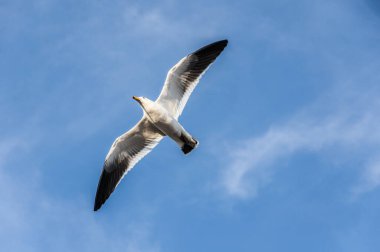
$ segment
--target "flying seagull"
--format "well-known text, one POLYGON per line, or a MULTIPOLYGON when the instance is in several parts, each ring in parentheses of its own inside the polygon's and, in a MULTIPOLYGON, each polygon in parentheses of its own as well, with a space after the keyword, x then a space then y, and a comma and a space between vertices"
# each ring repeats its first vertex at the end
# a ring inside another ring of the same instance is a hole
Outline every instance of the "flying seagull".
POLYGON ((189 134, 178 121, 178 119, 182 112, 192 92, 205 72, 227 45, 228 40, 221 40, 205 46, 181 59, 178 63, 169 70, 162 90, 156 102, 144 97, 133 97, 142 107, 144 114, 141 120, 131 129, 116 139, 107 154, 99 181, 95 198, 94 211, 96 211, 104 204, 126 173, 133 168, 135 164, 151 151, 160 141, 164 136, 168 136, 177 143, 185 155, 197 147, 198 141, 189 134))

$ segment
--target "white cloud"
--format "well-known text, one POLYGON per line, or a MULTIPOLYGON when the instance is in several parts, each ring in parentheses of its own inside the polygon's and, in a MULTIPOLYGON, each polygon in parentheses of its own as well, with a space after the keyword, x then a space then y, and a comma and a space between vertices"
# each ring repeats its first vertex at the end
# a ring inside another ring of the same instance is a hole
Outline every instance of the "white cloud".
POLYGON ((332 4, 320 3, 307 10, 302 25, 296 25, 291 22, 283 24, 264 19, 256 24, 260 31, 257 35, 257 39, 266 40, 275 47, 291 51, 297 51, 312 58, 313 63, 330 74, 329 78, 331 82, 328 89, 306 107, 300 109, 284 122, 268 126, 268 130, 260 135, 237 141, 231 145, 234 150, 226 149, 228 156, 222 160, 228 164, 225 168, 220 182, 228 195, 241 198, 253 197, 257 194, 258 190, 269 183, 281 160, 285 160, 305 151, 314 153, 322 157, 332 158, 327 153, 332 152, 342 154, 334 157, 344 163, 357 159, 364 165, 363 179, 358 181, 359 185, 354 185, 354 193, 358 194, 375 189, 380 185, 378 162, 374 161, 380 154, 380 133, 378 129, 380 124, 380 103, 378 99, 380 92, 378 85, 380 81, 378 74, 380 63, 376 57, 377 47, 369 51, 365 42, 380 38, 371 23, 357 16, 357 6, 343 1, 336 1, 332 4), (342 31, 353 27, 361 27, 354 33, 342 31))
MULTIPOLYGON (((238 142, 233 146, 237 146, 230 155, 229 160, 229 164, 223 176, 223 182, 224 187, 230 195, 241 197, 255 196, 258 189, 270 181, 271 175, 278 163, 283 158, 288 158, 300 152, 307 151, 321 154, 322 155, 329 151, 340 151, 347 154, 352 152, 356 155, 363 155, 364 160, 370 159, 380 154, 377 150, 380 146, 380 135, 378 132, 378 125, 380 125, 380 116, 376 113, 380 110, 380 106, 370 103, 367 111, 362 111, 357 114, 358 111, 343 111, 333 112, 322 117, 311 115, 312 111, 308 110, 303 113, 290 119, 288 122, 282 125, 272 127, 263 135, 238 142), (368 150, 363 154, 363 149, 368 150)), ((379 170, 377 165, 370 165, 366 171, 370 188, 374 188, 380 184, 380 176, 375 176, 379 170)), ((355 109, 351 107, 347 110, 355 109)))
MULTIPOLYGON (((225 150, 230 153, 227 159, 228 164, 222 176, 221 183, 228 195, 242 198, 253 197, 257 194, 258 190, 269 183, 277 167, 281 166, 279 162, 304 152, 311 152, 323 157, 331 158, 330 152, 335 154, 333 162, 337 160, 344 165, 357 159, 363 166, 357 168, 363 170, 362 177, 352 189, 352 196, 357 196, 363 193, 368 192, 380 186, 380 166, 377 158, 380 154, 380 133, 379 129, 380 121, 380 103, 377 98, 380 91, 378 87, 379 79, 375 65, 380 67, 380 62, 375 61, 357 68, 356 72, 343 71, 335 66, 335 61, 330 63, 334 66, 333 70, 337 80, 327 92, 309 106, 300 110, 285 122, 270 126, 268 130, 261 135, 238 141, 234 145, 234 150, 225 150)), ((354 64, 362 64, 358 62, 354 64)))
MULTIPOLYGON (((360 183, 352 189, 353 197, 353 199, 357 198, 360 194, 372 191, 373 190, 380 186, 380 163, 379 159, 374 161, 370 161, 363 173, 361 179, 360 183)), ((379 152, 377 156, 372 158, 377 158, 380 154, 379 152)))

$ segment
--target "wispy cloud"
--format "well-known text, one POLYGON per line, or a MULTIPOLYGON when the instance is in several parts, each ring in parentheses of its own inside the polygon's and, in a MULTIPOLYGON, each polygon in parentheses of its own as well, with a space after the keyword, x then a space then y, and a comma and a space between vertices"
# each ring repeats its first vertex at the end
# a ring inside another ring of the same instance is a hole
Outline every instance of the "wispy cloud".
POLYGON ((353 196, 352 194, 353 198, 354 199, 363 193, 369 192, 375 189, 380 186, 380 162, 378 159, 378 155, 379 157, 380 153, 376 153, 378 154, 372 158, 376 160, 369 160, 369 161, 366 168, 362 174, 360 181, 352 190, 353 196))
MULTIPOLYGON (((361 157, 366 161, 374 158, 380 154, 377 150, 380 146, 380 135, 378 132, 378 125, 380 125, 380 117, 377 112, 380 108, 379 104, 370 103, 369 106, 359 111, 352 107, 348 107, 346 111, 333 112, 322 116, 309 115, 313 111, 306 110, 302 115, 298 115, 282 125, 272 126, 265 134, 235 143, 236 148, 230 153, 229 160, 229 164, 223 175, 223 182, 224 187, 230 195, 241 197, 246 197, 255 196, 259 188, 267 184, 271 180, 271 175, 282 158, 289 158, 297 153, 307 151, 321 154, 322 155, 331 150, 339 150, 346 154, 340 158, 350 161, 348 153, 353 152, 361 157)), ((366 172, 366 179, 364 187, 369 190, 374 188, 380 185, 378 163, 368 165, 366 172)))
POLYGON ((270 126, 268 130, 261 135, 238 141, 233 144, 233 150, 226 150, 229 154, 227 160, 228 164, 222 176, 222 183, 224 188, 229 195, 242 198, 253 197, 257 194, 258 190, 269 183, 281 160, 290 158, 298 154, 306 151, 329 157, 328 152, 333 151, 337 154, 336 158, 348 163, 356 159, 362 164, 363 172, 362 177, 352 189, 353 196, 375 189, 380 185, 379 172, 379 163, 377 158, 380 154, 380 134, 379 130, 380 120, 380 103, 378 99, 379 90, 378 85, 380 81, 376 70, 380 63, 376 61, 365 63, 362 67, 360 62, 349 63, 357 66, 356 72, 349 72, 352 65, 343 69, 332 60, 331 64, 335 77, 335 81, 327 92, 309 105, 297 112, 286 121, 270 126))
POLYGON ((286 120, 269 126, 267 131, 257 136, 250 136, 245 139, 238 140, 226 150, 228 154, 224 160, 227 164, 222 174, 220 183, 228 195, 240 198, 247 198, 256 196, 259 190, 271 181, 276 170, 280 165, 280 161, 288 159, 306 151, 330 158, 328 152, 333 151, 338 154, 336 158, 346 164, 357 159, 363 168, 362 177, 351 188, 354 196, 374 189, 380 186, 378 155, 379 157, 380 137, 379 129, 380 121, 380 103, 378 99, 380 79, 378 73, 380 63, 374 56, 378 51, 376 47, 371 55, 361 53, 360 46, 367 46, 356 42, 359 35, 373 39, 379 39, 373 27, 356 18, 351 5, 345 5, 338 1, 333 4, 318 4, 318 8, 314 8, 310 14, 312 18, 305 18, 305 24, 312 33, 300 33, 295 30, 288 31, 283 29, 282 25, 263 20, 262 25, 264 33, 257 39, 263 39, 276 45, 278 39, 274 39, 268 33, 281 40, 278 47, 294 50, 313 57, 314 61, 319 63, 330 75, 331 83, 328 83, 326 91, 305 107, 298 110, 286 120), (334 38, 335 45, 328 44, 335 29, 343 24, 349 27, 360 25, 366 27, 354 34, 346 33, 341 33, 342 39, 334 38))

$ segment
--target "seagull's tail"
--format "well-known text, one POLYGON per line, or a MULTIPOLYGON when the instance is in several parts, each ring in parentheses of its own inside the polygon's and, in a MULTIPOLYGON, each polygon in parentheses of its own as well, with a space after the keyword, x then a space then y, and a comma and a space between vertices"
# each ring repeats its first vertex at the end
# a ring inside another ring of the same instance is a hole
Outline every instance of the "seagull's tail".
POLYGON ((184 154, 186 154, 190 153, 193 149, 197 147, 199 143, 196 139, 191 136, 181 135, 181 139, 183 142, 181 148, 184 154))

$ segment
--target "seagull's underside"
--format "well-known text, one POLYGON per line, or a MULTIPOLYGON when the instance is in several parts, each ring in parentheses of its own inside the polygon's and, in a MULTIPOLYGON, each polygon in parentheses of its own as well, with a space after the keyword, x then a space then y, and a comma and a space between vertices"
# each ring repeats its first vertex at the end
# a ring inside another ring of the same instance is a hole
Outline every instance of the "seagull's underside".
POLYGON ((228 44, 228 40, 222 40, 206 46, 190 54, 182 59, 173 67, 169 71, 163 88, 159 96, 156 101, 152 101, 144 97, 133 97, 140 104, 144 111, 142 119, 131 129, 116 139, 106 157, 98 185, 94 207, 94 211, 98 210, 111 194, 126 173, 133 168, 135 164, 152 150, 160 141, 164 136, 168 136, 177 143, 185 154, 189 153, 198 145, 198 141, 193 138, 181 125, 178 120, 192 92, 204 73, 228 44))

